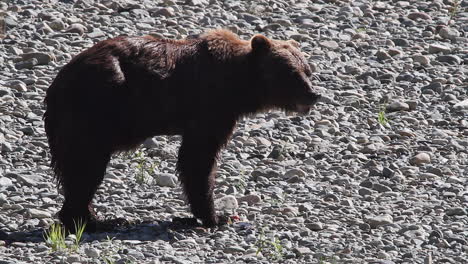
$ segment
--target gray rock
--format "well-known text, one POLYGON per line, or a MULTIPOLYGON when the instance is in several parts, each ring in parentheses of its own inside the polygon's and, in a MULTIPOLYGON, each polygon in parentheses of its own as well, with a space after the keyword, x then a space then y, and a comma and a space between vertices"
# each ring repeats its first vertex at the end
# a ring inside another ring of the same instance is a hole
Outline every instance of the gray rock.
POLYGON ((433 91, 437 93, 441 93, 443 88, 442 84, 439 82, 434 82, 430 84, 421 88, 421 91, 424 93, 425 90, 429 90, 433 91))
POLYGON ((49 22, 48 25, 50 28, 56 31, 60 31, 64 29, 66 25, 65 24, 61 19, 54 19, 54 20, 49 22))
POLYGON ((406 111, 410 110, 410 108, 408 104, 404 102, 399 101, 395 101, 386 106, 386 111, 391 112, 402 111, 406 111))
POLYGON ((53 32, 55 31, 51 28, 50 27, 46 22, 43 22, 36 25, 36 27, 39 33, 40 32, 44 34, 48 34, 53 32))
POLYGON ((95 248, 86 248, 85 247, 84 252, 86 255, 87 256, 91 258, 99 258, 100 256, 101 251, 95 248))
POLYGON ((75 263, 79 263, 81 262, 81 258, 80 255, 76 254, 71 254, 73 255, 69 255, 67 258, 67 262, 72 263, 72 264, 75 263))
POLYGON ((255 194, 250 194, 239 198, 237 198, 238 203, 247 202, 249 206, 259 203, 261 201, 261 197, 255 194))
POLYGON ((15 64, 15 68, 18 70, 27 69, 31 69, 35 66, 39 64, 37 59, 35 58, 31 58, 31 59, 24 61, 19 62, 15 64))
POLYGON ((42 180, 43 182, 43 177, 42 177, 38 175, 27 175, 21 174, 12 173, 8 174, 12 176, 9 177, 15 177, 18 182, 23 185, 31 187, 33 186, 37 186, 42 180))
POLYGON ((442 38, 447 39, 454 40, 461 35, 460 34, 456 29, 448 27, 443 27, 439 30, 439 34, 442 38))
POLYGON ((8 51, 14 55, 20 55, 24 52, 22 50, 16 47, 12 46, 8 48, 8 51))
POLYGON ((145 258, 144 254, 139 251, 132 249, 128 249, 127 253, 126 254, 135 258, 136 259, 143 259, 145 258))
POLYGON ((152 149, 160 147, 160 145, 156 139, 154 138, 150 138, 146 139, 143 143, 142 146, 147 149, 152 149))
POLYGON ((173 17, 175 16, 174 9, 170 7, 165 7, 160 9, 155 12, 155 15, 167 17, 173 17))
POLYGON ((382 171, 382 175, 383 177, 390 178, 394 176, 395 175, 395 171, 387 167, 384 167, 382 171))
POLYGON ((451 47, 447 45, 439 44, 430 44, 428 50, 428 52, 432 54, 439 53, 450 53, 451 51, 451 47))
POLYGON ((54 59, 55 59, 53 55, 48 53, 38 52, 32 52, 30 53, 26 53, 22 54, 22 58, 25 62, 25 60, 36 59, 39 65, 45 65, 52 61, 54 59))
POLYGON ((17 80, 12 80, 14 81, 7 82, 6 85, 8 87, 19 92, 25 92, 27 91, 27 87, 25 83, 21 81, 17 80))
POLYGON ((428 163, 431 163, 431 158, 429 154, 422 152, 424 153, 420 153, 414 156, 410 159, 410 163, 414 165, 420 165, 428 163))
POLYGON ((350 199, 343 199, 340 203, 341 205, 349 207, 354 207, 354 204, 352 200, 350 199))
POLYGON ((374 192, 373 191, 369 189, 364 187, 365 188, 360 188, 358 191, 359 195, 364 196, 369 196, 374 194, 374 192))
POLYGON ((156 174, 155 176, 157 185, 164 187, 176 187, 178 184, 178 180, 176 176, 172 174, 164 173, 160 173, 162 174, 156 174))
MULTIPOLYGON (((5 95, 10 95, 10 96, 12 95, 10 91, 11 90, 3 87, 0 87, 0 97, 7 96, 5 95)), ((4 141, 4 139, 3 134, 0 134, 0 143, 3 143, 4 141)))
POLYGON ((410 45, 408 40, 406 39, 397 38, 392 40, 396 46, 404 47, 408 47, 410 45))
POLYGON ((466 209, 461 207, 456 207, 454 208, 448 208, 446 211, 446 215, 451 216, 459 216, 468 215, 466 209))
POLYGON ((73 23, 75 24, 71 24, 66 30, 66 32, 71 33, 75 33, 81 35, 83 35, 86 31, 87 33, 87 29, 84 25, 77 23, 73 23))
POLYGON ((288 179, 292 177, 306 177, 307 175, 303 170, 299 169, 291 169, 286 172, 283 177, 286 179, 288 179))
POLYGON ((374 183, 372 188, 377 191, 380 192, 390 192, 393 190, 389 187, 378 183, 374 183))
POLYGON ((313 253, 312 250, 306 247, 296 247, 298 248, 294 248, 293 251, 297 256, 301 256, 310 255, 313 253))
POLYGON ((308 228, 313 231, 319 231, 324 229, 323 224, 320 222, 316 222, 312 223, 307 223, 305 224, 307 228, 308 228))
POLYGON ((328 41, 323 41, 319 42, 319 45, 323 48, 331 50, 338 50, 339 48, 339 46, 337 42, 335 41, 330 41, 326 40, 328 41))
POLYGON ((380 226, 391 224, 393 223, 393 217, 389 215, 379 215, 381 216, 377 216, 367 219, 366 223, 367 222, 370 226, 372 228, 376 228, 380 226))
POLYGON ((430 60, 428 56, 417 54, 419 55, 413 55, 412 57, 413 61, 421 64, 422 65, 428 65, 430 64, 430 60))
POLYGON ((458 65, 462 63, 462 62, 461 58, 455 55, 441 55, 436 57, 436 60, 440 62, 445 62, 451 64, 458 65))
POLYGON ((431 173, 419 173, 418 177, 423 180, 436 180, 440 177, 438 175, 431 173))
POLYGON ((87 36, 90 38, 99 38, 104 37, 106 36, 104 32, 100 30, 96 30, 95 28, 95 30, 89 33, 87 33, 87 36))
POLYGON ((393 57, 401 57, 403 55, 403 51, 399 49, 395 48, 389 48, 388 50, 388 54, 393 57))
POLYGON ((237 246, 232 246, 224 248, 223 252, 226 253, 231 254, 244 253, 245 251, 245 249, 241 247, 237 246))
POLYGON ((414 20, 422 19, 423 20, 430 20, 431 18, 427 13, 421 12, 413 12, 409 14, 408 13, 408 18, 414 20))
POLYGON ((391 57, 387 52, 383 50, 379 50, 375 55, 376 56, 378 60, 387 60, 392 59, 392 55, 391 57))
POLYGON ((243 12, 242 17, 246 22, 250 24, 260 22, 263 20, 259 17, 248 13, 244 13, 243 12))

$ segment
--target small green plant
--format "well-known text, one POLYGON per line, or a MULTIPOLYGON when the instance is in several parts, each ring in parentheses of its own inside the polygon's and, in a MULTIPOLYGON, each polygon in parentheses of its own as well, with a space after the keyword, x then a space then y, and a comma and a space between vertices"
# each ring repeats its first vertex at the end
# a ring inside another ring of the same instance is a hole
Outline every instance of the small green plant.
POLYGON ((367 28, 363 27, 360 27, 356 29, 357 34, 358 33, 362 33, 367 31, 367 28))
POLYGON ((148 162, 146 159, 145 154, 143 150, 139 150, 134 153, 134 156, 132 160, 134 162, 136 162, 137 174, 136 172, 135 178, 137 183, 142 184, 147 182, 147 178, 146 173, 150 173, 152 168, 149 164, 148 166, 148 162))
POLYGON ((459 10, 460 4, 460 0, 455 0, 452 2, 452 6, 449 9, 449 20, 447 21, 447 25, 449 25, 450 24, 452 20, 454 20, 459 10))
POLYGON ((67 246, 65 242, 65 228, 61 225, 58 223, 54 223, 54 224, 50 226, 49 230, 45 232, 43 236, 45 241, 51 248, 52 252, 63 250, 67 248, 67 246))
POLYGON ((385 126, 388 122, 388 120, 385 113, 385 106, 380 106, 380 110, 378 114, 378 122, 383 126, 385 126))
POLYGON ((107 235, 106 238, 106 239, 108 243, 112 243, 114 241, 115 237, 112 237, 112 238, 107 235))
POLYGON ((72 249, 75 251, 78 250, 80 243, 82 239, 82 236, 86 227, 86 221, 84 221, 81 219, 77 220, 79 221, 74 221, 75 233, 75 243, 72 249))
POLYGON ((76 222, 74 220, 74 226, 76 231, 75 233, 74 244, 71 246, 67 245, 66 240, 66 232, 64 226, 58 223, 54 223, 54 224, 50 226, 49 230, 45 231, 43 236, 45 241, 51 248, 52 252, 68 249, 71 251, 77 251, 79 247, 80 243, 82 239, 82 236, 86 227, 86 222, 82 221, 81 219, 76 222))
MULTIPOLYGON (((115 251, 112 246, 113 245, 109 245, 101 254, 101 258, 104 264, 114 264, 115 262, 111 255, 115 253, 115 251)), ((106 238, 107 239, 107 243, 112 244, 115 238, 115 237, 110 238, 108 235, 106 238)))
POLYGON ((257 248, 256 255, 257 255, 261 252, 268 260, 273 261, 281 260, 283 257, 284 253, 284 249, 279 240, 278 237, 266 237, 263 228, 260 232, 260 235, 255 244, 257 248))

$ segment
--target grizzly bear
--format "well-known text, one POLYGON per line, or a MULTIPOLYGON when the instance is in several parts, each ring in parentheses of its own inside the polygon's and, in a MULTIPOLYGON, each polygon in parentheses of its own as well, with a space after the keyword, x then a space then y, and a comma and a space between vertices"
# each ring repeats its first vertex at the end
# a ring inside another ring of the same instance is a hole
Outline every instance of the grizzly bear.
POLYGON ((261 35, 256 35, 249 41, 243 40, 228 30, 219 29, 205 32, 199 36, 182 40, 159 39, 151 36, 137 37, 122 36, 100 42, 76 56, 62 68, 47 91, 45 99, 46 111, 44 115, 45 127, 51 154, 51 163, 58 185, 62 187, 65 200, 59 214, 60 219, 67 229, 73 231, 75 220, 87 221, 87 231, 95 231, 103 220, 98 220, 92 206, 92 199, 103 178, 112 153, 134 149, 147 138, 157 135, 182 135, 182 141, 178 154, 177 171, 193 215, 207 227, 215 226, 219 222, 214 208, 213 195, 216 161, 221 148, 226 144, 239 118, 251 114, 272 109, 301 112, 307 112, 320 96, 312 88, 310 80, 311 70, 303 54, 298 50, 298 42, 273 40, 261 35))

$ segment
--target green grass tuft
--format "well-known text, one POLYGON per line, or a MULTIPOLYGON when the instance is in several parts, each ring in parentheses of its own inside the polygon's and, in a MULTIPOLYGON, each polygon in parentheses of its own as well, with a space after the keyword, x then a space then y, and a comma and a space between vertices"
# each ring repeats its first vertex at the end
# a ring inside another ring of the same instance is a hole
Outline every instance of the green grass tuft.
POLYGON ((263 228, 260 232, 260 233, 259 237, 256 242, 255 245, 257 248, 256 254, 257 256, 260 252, 264 256, 270 261, 278 261, 282 259, 284 254, 284 249, 278 237, 266 237, 263 228))
POLYGON ((67 246, 65 242, 65 228, 61 225, 58 223, 54 223, 54 224, 50 226, 49 230, 45 232, 43 236, 45 241, 51 248, 52 252, 63 250, 67 248, 67 246))
POLYGON ((75 243, 73 247, 74 252, 75 251, 78 250, 80 243, 82 239, 82 236, 86 227, 86 221, 84 221, 80 219, 76 223, 74 220, 75 234, 75 243))
POLYGON ((379 123, 383 126, 386 126, 388 122, 388 119, 387 119, 385 110, 385 106, 381 106, 380 109, 379 113, 378 114, 378 118, 377 118, 379 123))
POLYGON ((452 2, 452 6, 449 9, 449 20, 447 21, 447 25, 451 25, 449 24, 454 20, 458 13, 460 6, 460 0, 455 0, 452 2))

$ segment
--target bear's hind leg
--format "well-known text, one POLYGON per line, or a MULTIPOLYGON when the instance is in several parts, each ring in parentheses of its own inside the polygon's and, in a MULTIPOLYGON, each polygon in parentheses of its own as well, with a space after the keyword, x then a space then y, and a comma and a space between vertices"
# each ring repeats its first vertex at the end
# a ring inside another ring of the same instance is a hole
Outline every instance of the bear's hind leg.
POLYGON ((97 228, 97 220, 96 215, 92 206, 92 200, 96 191, 103 179, 107 164, 110 159, 110 153, 96 151, 91 147, 85 149, 83 145, 76 148, 72 148, 67 151, 66 159, 62 167, 60 180, 62 185, 65 198, 62 208, 59 213, 59 218, 66 228, 73 233, 75 230, 75 223, 86 221, 86 231, 91 232, 95 232, 97 228))

